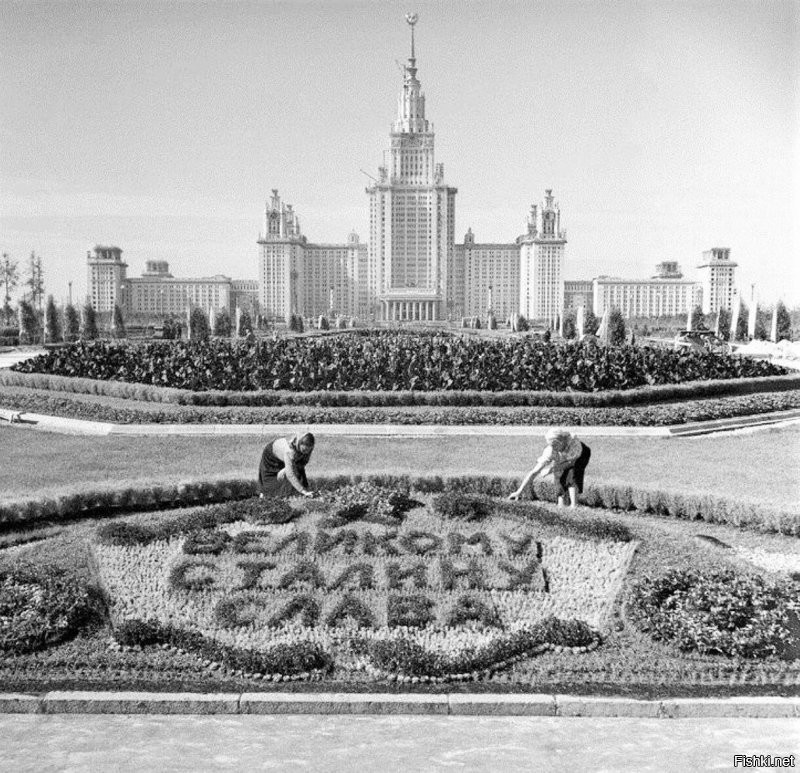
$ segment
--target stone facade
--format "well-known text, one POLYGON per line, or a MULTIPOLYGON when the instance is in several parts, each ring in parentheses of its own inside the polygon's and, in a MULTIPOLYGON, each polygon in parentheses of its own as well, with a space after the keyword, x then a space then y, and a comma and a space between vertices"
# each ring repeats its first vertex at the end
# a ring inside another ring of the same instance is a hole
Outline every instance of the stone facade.
POLYGON ((703 313, 708 314, 723 309, 730 311, 733 307, 736 289, 735 282, 735 269, 738 264, 730 260, 730 248, 713 248, 703 252, 703 259, 698 268, 700 272, 700 279, 703 291, 703 313))
POLYGON ((593 312, 599 317, 612 308, 618 308, 625 317, 654 317, 684 314, 702 302, 702 288, 698 282, 680 278, 654 278, 638 280, 601 276, 593 280, 593 312))

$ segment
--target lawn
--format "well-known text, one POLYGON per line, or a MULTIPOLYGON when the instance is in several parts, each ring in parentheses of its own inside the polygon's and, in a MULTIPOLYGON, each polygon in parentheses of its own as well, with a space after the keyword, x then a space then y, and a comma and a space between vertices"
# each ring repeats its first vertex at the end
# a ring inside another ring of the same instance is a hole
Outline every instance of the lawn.
MULTIPOLYGON (((249 436, 203 437, 86 437, 59 435, 6 425, 0 427, 0 499, 13 499, 91 486, 141 482, 169 482, 225 476, 255 477, 258 460, 266 439, 249 436)), ((709 494, 721 498, 758 502, 800 512, 800 427, 764 430, 750 434, 726 434, 688 438, 591 438, 592 457, 586 480, 600 484, 621 484, 640 489, 665 489, 684 494, 709 494)), ((326 436, 322 430, 309 470, 313 481, 313 473, 383 473, 439 475, 485 474, 519 476, 534 464, 544 445, 542 429, 532 428, 530 438, 508 437, 389 438, 326 436)))

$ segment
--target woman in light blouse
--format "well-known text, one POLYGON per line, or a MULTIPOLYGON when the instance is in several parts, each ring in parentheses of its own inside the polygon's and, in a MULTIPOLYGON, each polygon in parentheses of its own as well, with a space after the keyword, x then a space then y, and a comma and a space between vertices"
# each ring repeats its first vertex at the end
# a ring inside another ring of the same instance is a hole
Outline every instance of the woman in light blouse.
POLYGON ((563 429, 549 429, 545 436, 547 444, 535 467, 527 473, 518 489, 508 497, 512 500, 518 500, 538 474, 552 473, 558 489, 558 505, 563 506, 568 493, 571 508, 577 507, 578 496, 583 490, 584 474, 591 455, 590 449, 575 436, 563 429))

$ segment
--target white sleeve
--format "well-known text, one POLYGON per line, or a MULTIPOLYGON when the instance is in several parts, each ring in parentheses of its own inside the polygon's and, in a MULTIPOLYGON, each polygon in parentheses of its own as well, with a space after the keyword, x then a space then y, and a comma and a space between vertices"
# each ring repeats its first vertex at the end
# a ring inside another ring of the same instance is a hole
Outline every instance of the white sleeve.
POLYGON ((541 455, 537 461, 537 465, 543 465, 552 464, 553 460, 553 450, 551 445, 547 445, 541 455))

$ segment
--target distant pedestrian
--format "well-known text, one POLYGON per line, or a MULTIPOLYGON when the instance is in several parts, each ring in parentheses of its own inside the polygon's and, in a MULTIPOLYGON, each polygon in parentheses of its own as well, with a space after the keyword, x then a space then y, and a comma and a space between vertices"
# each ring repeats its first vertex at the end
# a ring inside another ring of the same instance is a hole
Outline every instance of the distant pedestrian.
POLYGON ((590 449, 575 436, 563 429, 550 429, 545 436, 547 444, 535 467, 528 472, 517 490, 508 497, 512 500, 518 500, 537 475, 552 473, 558 490, 558 506, 564 506, 568 494, 571 508, 577 507, 578 495, 583 492, 584 474, 591 455, 590 449))
POLYGON ((315 443, 314 437, 310 432, 300 436, 278 438, 265 446, 260 461, 258 476, 259 489, 261 497, 283 497, 292 495, 296 492, 307 497, 314 496, 308 484, 305 468, 310 459, 315 443))

